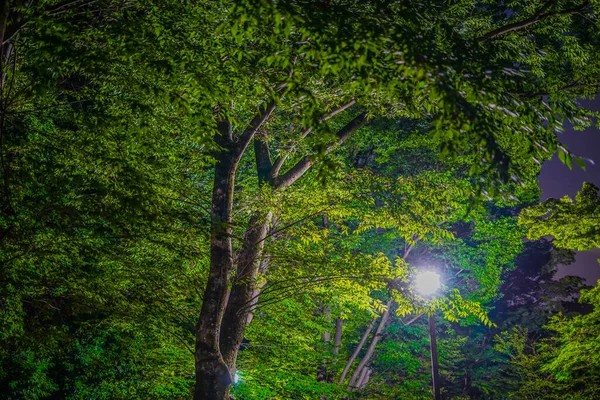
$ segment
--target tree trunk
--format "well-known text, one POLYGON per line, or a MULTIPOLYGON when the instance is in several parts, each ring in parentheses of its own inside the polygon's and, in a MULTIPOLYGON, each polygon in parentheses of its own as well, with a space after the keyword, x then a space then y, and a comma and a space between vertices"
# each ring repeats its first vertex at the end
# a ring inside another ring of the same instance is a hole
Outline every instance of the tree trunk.
MULTIPOLYGON (((257 306, 261 288, 265 283, 258 285, 256 281, 260 270, 265 273, 268 263, 262 257, 264 245, 272 220, 272 212, 268 211, 264 213, 257 213, 251 216, 245 233, 241 251, 237 260, 236 276, 231 289, 227 307, 224 314, 220 339, 223 358, 231 371, 235 371, 237 355, 243 339, 245 329, 253 317, 253 311, 257 306)), ((268 184, 270 171, 272 167, 270 152, 265 134, 257 131, 254 145, 257 175, 259 180, 259 185, 268 184)))
POLYGON ((362 387, 362 384, 366 378, 367 375, 369 371, 369 368, 366 367, 362 368, 362 369, 358 379, 357 380, 354 386, 355 386, 354 390, 359 389, 362 387))
MULTIPOLYGON (((328 382, 328 361, 329 355, 328 353, 330 348, 329 346, 331 339, 331 331, 326 331, 322 334, 321 339, 325 344, 326 352, 321 365, 317 369, 317 375, 316 380, 319 382, 328 382)), ((321 315, 325 315, 327 322, 330 322, 330 306, 326 306, 324 307, 321 305, 319 312, 321 315)))
POLYGON ((228 122, 220 122, 220 129, 224 134, 219 143, 223 149, 216 154, 216 160, 212 200, 210 250, 210 270, 204 294, 200 316, 196 329, 196 346, 195 355, 196 385, 194 395, 195 400, 206 399, 212 399, 217 400, 226 398, 228 389, 232 381, 231 374, 220 352, 219 339, 221 322, 226 305, 229 276, 233 268, 232 245, 231 240, 232 234, 231 225, 234 187, 236 171, 239 159, 235 146, 228 140, 231 126, 228 122))
POLYGON ((390 310, 392 303, 391 299, 387 304, 385 312, 383 314, 374 336, 372 341, 366 353, 359 363, 349 382, 349 389, 356 386, 358 382, 359 377, 363 369, 369 361, 372 356, 381 336, 381 332, 387 323, 389 316, 390 310))
POLYGON ((227 120, 218 121, 217 126, 220 134, 215 136, 215 142, 220 148, 215 154, 215 169, 212 199, 210 249, 210 266, 208 278, 203 297, 202 308, 196 328, 196 343, 195 358, 196 384, 194 394, 194 400, 218 400, 227 399, 229 388, 232 382, 231 372, 223 357, 220 342, 221 327, 229 298, 229 278, 233 268, 232 229, 232 215, 236 174, 239 161, 259 128, 269 117, 275 108, 275 102, 271 101, 261 107, 246 129, 238 136, 234 138, 231 123, 227 120))
POLYGON ((349 359, 339 379, 339 383, 342 384, 350 369, 354 361, 358 355, 362 348, 366 342, 372 330, 375 325, 377 318, 374 318, 363 335, 361 339, 353 353, 349 359))
POLYGON ((249 227, 246 231, 242 248, 238 258, 236 276, 231 289, 227 306, 223 317, 220 340, 221 352, 225 362, 231 371, 235 371, 235 365, 238 351, 243 339, 245 329, 251 313, 256 306, 260 290, 256 282, 261 263, 261 257, 265 239, 268 232, 272 214, 270 212, 265 215, 255 215, 250 218, 249 227))
POLYGON ((361 382, 360 387, 361 389, 365 388, 370 380, 370 378, 373 372, 373 370, 372 368, 368 368, 368 372, 363 381, 361 382))
MULTIPOLYGON (((258 305, 258 299, 262 289, 267 282, 263 280, 259 283, 255 283, 255 288, 252 293, 251 301, 246 322, 246 326, 250 325, 254 315, 254 311, 258 305)), ((259 268, 259 274, 264 274, 268 266, 268 261, 263 260, 259 268)))
MULTIPOLYGON (((255 282, 264 241, 268 230, 270 215, 263 219, 258 216, 251 220, 250 227, 247 231, 238 261, 238 268, 235 285, 228 291, 229 277, 233 269, 232 236, 231 224, 236 170, 241 157, 263 123, 268 119, 275 107, 275 101, 271 101, 261 109, 241 135, 234 140, 230 121, 222 121, 217 124, 221 135, 214 138, 221 149, 215 153, 216 162, 211 215, 211 259, 208 279, 203 299, 202 309, 196 329, 196 386, 194 399, 218 400, 227 398, 232 378, 231 372, 235 370, 235 362, 252 306, 252 296, 256 294, 255 282)), ((282 188, 289 186, 313 165, 306 156, 278 182, 273 179, 268 180, 271 185, 282 188)), ((348 137, 366 123, 366 114, 363 113, 337 132, 338 144, 342 144, 348 137)), ((255 146, 259 147, 257 163, 260 181, 264 181, 263 175, 270 165, 268 149, 264 149, 261 141, 255 140, 255 146)))
POLYGON ((342 319, 338 317, 335 322, 335 328, 333 354, 333 359, 331 368, 327 375, 327 383, 333 383, 335 379, 336 369, 337 371, 338 358, 341 342, 342 337, 343 321, 342 319))
POLYGON ((334 338, 334 355, 336 358, 339 353, 341 342, 343 325, 343 321, 340 317, 336 318, 336 328, 334 338))

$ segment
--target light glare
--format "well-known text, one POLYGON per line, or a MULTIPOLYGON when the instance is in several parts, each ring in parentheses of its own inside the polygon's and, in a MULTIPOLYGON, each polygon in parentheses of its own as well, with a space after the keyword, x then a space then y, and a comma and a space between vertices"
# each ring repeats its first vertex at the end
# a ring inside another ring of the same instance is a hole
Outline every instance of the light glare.
POLYGON ((432 271, 425 271, 420 273, 416 276, 415 283, 416 288, 421 294, 426 295, 430 295, 434 293, 440 286, 440 275, 432 271))

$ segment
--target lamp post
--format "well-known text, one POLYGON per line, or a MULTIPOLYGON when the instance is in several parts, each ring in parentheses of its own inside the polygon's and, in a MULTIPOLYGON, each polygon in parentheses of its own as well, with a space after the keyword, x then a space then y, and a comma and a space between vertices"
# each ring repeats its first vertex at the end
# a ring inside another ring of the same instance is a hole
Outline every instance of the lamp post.
POLYGON ((435 326, 435 317, 432 313, 429 317, 429 325, 430 347, 431 360, 432 378, 432 383, 434 396, 434 400, 441 400, 440 384, 437 351, 436 333, 435 326))
MULTIPOLYGON (((435 323, 435 318, 434 313, 430 314, 428 319, 430 343, 431 364, 432 376, 432 384, 434 396, 434 400, 441 400, 441 396, 437 350, 437 345, 435 323)), ((417 290, 422 294, 426 296, 430 296, 440 288, 440 275, 431 271, 425 271, 417 275, 415 282, 417 290)))

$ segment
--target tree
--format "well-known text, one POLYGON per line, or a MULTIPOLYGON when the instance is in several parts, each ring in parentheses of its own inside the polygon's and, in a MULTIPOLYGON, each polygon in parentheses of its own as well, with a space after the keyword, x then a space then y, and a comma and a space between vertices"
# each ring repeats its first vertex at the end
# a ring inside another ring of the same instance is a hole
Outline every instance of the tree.
POLYGON ((597 397, 600 389, 595 383, 598 379, 598 368, 600 361, 597 356, 597 349, 600 344, 598 340, 598 319, 600 315, 597 300, 600 291, 597 286, 592 289, 582 292, 580 302, 594 305, 592 312, 586 314, 573 316, 569 318, 559 315, 555 316, 548 324, 548 328, 555 336, 539 346, 545 361, 540 370, 549 374, 563 387, 563 391, 568 392, 574 397, 589 399, 597 397))
POLYGON ((528 230, 528 237, 533 240, 546 236, 552 235, 554 239, 553 243, 558 247, 574 250, 588 250, 600 247, 600 198, 598 194, 598 188, 589 183, 584 183, 581 190, 577 194, 574 201, 570 197, 566 196, 561 199, 548 199, 544 203, 523 210, 520 221, 528 230))
POLYGON ((207 214, 202 209, 204 194, 202 180, 195 180, 212 161, 197 148, 205 141, 194 125, 195 116, 181 120, 181 108, 167 94, 181 88, 158 65, 144 70, 134 66, 155 40, 136 42, 136 35, 150 35, 148 20, 135 14, 140 11, 123 2, 101 1, 90 4, 82 2, 3 2, 1 25, 4 36, 3 44, 0 127, 2 175, 0 191, 0 304, 1 312, 0 389, 7 398, 87 397, 91 395, 107 398, 183 398, 188 396, 193 365, 187 347, 193 347, 193 323, 186 314, 201 307, 195 289, 205 281, 204 271, 197 267, 205 257, 207 214), (144 82, 152 75, 156 84, 144 82))
MULTIPOLYGON (((552 336, 532 345, 538 354, 520 356, 521 360, 534 363, 534 367, 548 374, 540 380, 550 386, 549 393, 556 398, 576 398, 591 399, 598 396, 598 387, 592 383, 598 380, 596 375, 598 361, 595 356, 598 345, 598 310, 597 303, 599 290, 597 286, 591 289, 582 291, 580 302, 595 305, 590 312, 568 317, 560 313, 551 318, 546 327, 552 336)), ((527 227, 529 237, 554 236, 553 243, 560 247, 581 250, 589 250, 598 247, 598 223, 600 208, 598 189, 589 183, 584 183, 581 190, 577 194, 575 200, 565 197, 559 200, 550 199, 541 204, 522 210, 521 223, 527 227)), ((535 379, 520 390, 539 391, 540 379, 535 379)))
POLYGON ((482 329, 478 327, 456 328, 457 335, 467 338, 465 344, 461 346, 460 351, 464 358, 455 368, 464 372, 464 376, 451 384, 449 388, 452 392, 474 399, 485 398, 523 398, 530 395, 539 396, 540 387, 534 390, 533 378, 546 379, 540 376, 540 362, 531 358, 536 355, 536 347, 539 342, 550 335, 544 327, 552 317, 560 313, 571 315, 587 311, 576 304, 579 291, 584 287, 583 279, 573 276, 555 280, 559 265, 567 265, 575 261, 572 252, 555 248, 547 239, 534 242, 526 242, 522 253, 515 259, 515 268, 504 272, 500 291, 501 295, 490 303, 490 319, 496 323, 497 327, 493 329, 482 329), (524 388, 531 383, 530 390, 524 388))
MULTIPOLYGON (((390 375, 403 376, 403 372, 389 366, 382 368, 383 360, 392 356, 385 349, 397 349, 397 341, 404 342, 411 334, 391 336, 395 327, 416 321, 414 329, 421 329, 418 318, 427 309, 411 289, 409 279, 417 266, 438 265, 448 286, 460 288, 462 296, 450 289, 435 305, 451 320, 471 324, 485 318, 484 307, 497 293, 501 271, 509 267, 522 245, 521 236, 514 217, 490 213, 494 206, 477 207, 468 214, 469 200, 474 190, 460 163, 470 164, 469 158, 448 164, 441 161, 425 125, 403 120, 369 127, 369 137, 356 136, 350 139, 343 158, 362 160, 360 170, 353 165, 337 169, 336 179, 328 178, 326 189, 319 184, 319 173, 311 173, 277 200, 278 226, 287 227, 280 232, 275 231, 265 246, 269 267, 253 322, 245 334, 250 343, 245 345, 239 361, 242 380, 236 388, 236 394, 259 398, 303 396, 337 398, 348 389, 361 394, 376 392, 407 396, 390 375), (402 160, 389 157, 396 149, 404 149, 402 160), (330 344, 319 341, 323 331, 329 336, 330 344), (338 336, 340 324, 342 329, 339 341, 331 340, 338 336), (320 214, 327 211, 326 225, 320 214), (326 312, 309 312, 317 308, 326 312)), ((442 342, 444 373, 450 376, 451 367, 446 360, 446 345, 455 358, 456 344, 444 338, 442 342)), ((426 391, 429 384, 427 371, 421 383, 426 391)), ((419 355, 425 357, 428 351, 423 347, 419 355)), ((427 337, 424 330, 419 342, 427 337)))
MULTIPOLYGON (((232 248, 229 242, 235 170, 253 138, 259 154, 266 155, 274 151, 277 135, 271 131, 254 138, 277 105, 282 110, 272 118, 285 115, 288 128, 295 119, 300 133, 293 146, 298 149, 317 124, 344 109, 350 112, 347 122, 321 148, 327 154, 365 124, 368 115, 383 111, 416 115, 430 114, 435 120, 436 133, 444 138, 448 152, 482 151, 483 159, 505 167, 487 171, 506 180, 511 176, 507 151, 510 146, 522 148, 538 158, 553 148, 555 123, 541 124, 541 115, 557 122, 565 117, 581 119, 566 93, 589 93, 596 80, 595 64, 587 68, 583 82, 578 67, 565 69, 563 60, 554 57, 569 55, 572 47, 556 34, 558 26, 584 30, 580 38, 594 34, 587 20, 571 24, 582 13, 594 11, 587 3, 579 4, 575 13, 572 8, 555 8, 549 13, 543 11, 546 7, 504 10, 486 7, 472 9, 467 6, 444 13, 434 4, 424 4, 421 10, 406 10, 394 2, 383 2, 375 7, 347 4, 301 4, 291 3, 259 4, 235 9, 242 25, 233 24, 241 45, 248 40, 273 47, 266 56, 254 51, 253 58, 279 73, 269 80, 269 88, 282 88, 280 81, 287 80, 282 99, 278 93, 262 104, 249 124, 236 135, 231 130, 231 111, 220 124, 223 151, 217 154, 213 208, 213 230, 211 271, 198 328, 198 394, 218 398, 223 396, 229 381, 226 371, 232 369, 247 318, 239 307, 247 302, 259 267, 255 261, 260 250, 254 243, 262 243, 268 213, 253 219, 264 223, 252 226, 239 259, 248 282, 234 284, 226 306, 228 275, 234 270, 232 248), (310 82, 339 85, 336 98, 318 97, 310 82), (310 107, 302 104, 302 111, 286 107, 286 103, 299 104, 308 94, 299 87, 309 89, 310 107), (520 52, 503 40, 506 34, 528 51, 520 52), (531 66, 531 73, 515 69, 515 63, 531 66), (492 22, 497 15, 511 15, 507 20, 492 22), (540 98, 547 94, 554 99, 548 104, 540 98), (565 86, 557 85, 556 76, 569 83, 565 86), (540 58, 551 51, 553 57, 540 58), (476 17, 463 20, 470 13, 476 17), (228 332, 216 342, 222 332, 228 332), (224 224, 224 232, 217 231, 224 224)), ((297 162, 281 175, 281 163, 290 158, 284 154, 273 163, 259 155, 258 170, 274 188, 284 189, 302 176, 315 162, 316 148, 309 143, 308 153, 297 154, 297 162)), ((580 68, 584 58, 569 56, 580 68)), ((580 49, 585 48, 576 41, 573 45, 580 49)), ((481 170, 481 164, 475 164, 474 170, 481 170)))

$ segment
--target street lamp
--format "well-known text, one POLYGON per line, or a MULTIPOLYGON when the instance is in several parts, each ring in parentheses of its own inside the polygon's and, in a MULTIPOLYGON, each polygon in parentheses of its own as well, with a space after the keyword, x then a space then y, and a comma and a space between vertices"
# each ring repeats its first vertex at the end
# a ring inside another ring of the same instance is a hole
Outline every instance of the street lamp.
POLYGON ((416 276, 415 283, 417 290, 422 294, 428 296, 432 295, 440 286, 440 275, 432 271, 425 271, 420 273, 416 276))
MULTIPOLYGON (((432 383, 434 396, 434 400, 441 400, 439 372, 436 335, 435 322, 434 314, 433 313, 429 315, 428 323, 429 322, 430 349, 432 373, 432 383)), ((415 286, 420 293, 426 296, 430 296, 438 290, 441 285, 439 274, 432 271, 425 271, 418 274, 415 280, 415 286)))

